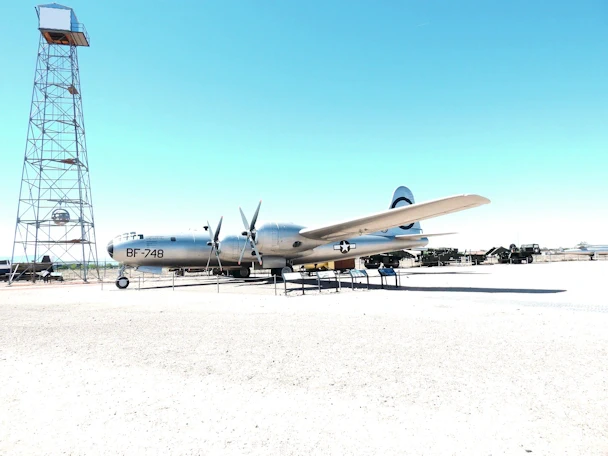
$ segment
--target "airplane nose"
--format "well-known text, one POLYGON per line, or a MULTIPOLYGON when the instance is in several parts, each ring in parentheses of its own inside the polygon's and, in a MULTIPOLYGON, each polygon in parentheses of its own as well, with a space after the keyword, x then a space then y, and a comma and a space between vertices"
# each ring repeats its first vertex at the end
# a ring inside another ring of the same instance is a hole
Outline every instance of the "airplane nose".
POLYGON ((113 253, 114 247, 112 239, 108 244, 107 246, 107 250, 110 257, 113 258, 113 253))

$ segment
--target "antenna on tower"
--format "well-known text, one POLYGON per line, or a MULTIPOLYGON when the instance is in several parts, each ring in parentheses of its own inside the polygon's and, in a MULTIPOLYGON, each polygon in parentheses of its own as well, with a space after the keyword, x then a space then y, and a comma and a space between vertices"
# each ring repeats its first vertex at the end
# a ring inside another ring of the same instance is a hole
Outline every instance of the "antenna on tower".
POLYGON ((37 265, 44 264, 48 266, 49 260, 60 268, 77 265, 74 270, 83 281, 88 281, 91 269, 100 277, 98 264, 91 192, 77 51, 78 46, 90 46, 89 37, 83 24, 79 23, 73 9, 53 3, 36 7, 39 24, 40 38, 27 136, 11 264, 23 261, 21 270, 14 268, 9 280, 9 284, 24 274, 36 281, 37 265))

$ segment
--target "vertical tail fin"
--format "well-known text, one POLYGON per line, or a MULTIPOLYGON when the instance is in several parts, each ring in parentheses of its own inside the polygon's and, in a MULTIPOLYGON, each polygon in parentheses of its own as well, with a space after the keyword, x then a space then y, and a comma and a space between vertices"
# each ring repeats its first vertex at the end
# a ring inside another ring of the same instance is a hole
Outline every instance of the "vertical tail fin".
MULTIPOLYGON (((394 192, 389 209, 392 209, 416 203, 415 202, 414 197, 410 189, 404 186, 399 186, 394 192)), ((415 222, 410 224, 393 228, 388 230, 382 231, 374 234, 388 236, 393 236, 409 234, 418 234, 423 233, 419 222, 415 222)))

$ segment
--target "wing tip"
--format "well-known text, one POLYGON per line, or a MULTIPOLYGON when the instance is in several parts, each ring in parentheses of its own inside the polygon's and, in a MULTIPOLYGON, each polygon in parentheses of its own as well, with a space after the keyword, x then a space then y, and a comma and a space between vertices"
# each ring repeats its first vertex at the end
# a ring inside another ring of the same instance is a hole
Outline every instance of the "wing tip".
POLYGON ((487 204, 492 203, 490 199, 480 195, 476 194, 465 194, 461 196, 463 196, 474 200, 477 204, 481 205, 483 204, 487 204))

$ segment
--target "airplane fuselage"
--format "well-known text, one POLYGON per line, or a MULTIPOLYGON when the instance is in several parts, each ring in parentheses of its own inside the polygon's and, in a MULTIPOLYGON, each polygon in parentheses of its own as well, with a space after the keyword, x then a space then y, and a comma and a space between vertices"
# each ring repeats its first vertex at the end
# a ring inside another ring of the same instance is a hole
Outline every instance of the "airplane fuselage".
POLYGON ((578 248, 566 249, 562 253, 572 254, 587 255, 608 255, 608 245, 587 245, 578 248))
MULTIPOLYGON (((307 238, 298 233, 305 227, 289 223, 266 223, 257 230, 256 237, 257 247, 262 258, 262 268, 275 268, 287 265, 297 265, 352 258, 395 250, 422 247, 428 243, 428 239, 404 240, 397 239, 393 236, 385 236, 378 234, 365 235, 333 242, 329 242, 307 238)), ((190 268, 210 266, 215 267, 219 266, 216 256, 212 253, 210 244, 211 238, 208 232, 192 232, 173 235, 154 236, 128 235, 118 236, 107 247, 113 259, 129 266, 190 268)), ((229 235, 220 240, 219 255, 223 268, 237 268, 240 254, 248 238, 244 235, 229 235)), ((251 248, 246 248, 242 263, 248 266, 256 260, 255 254, 251 248)))

